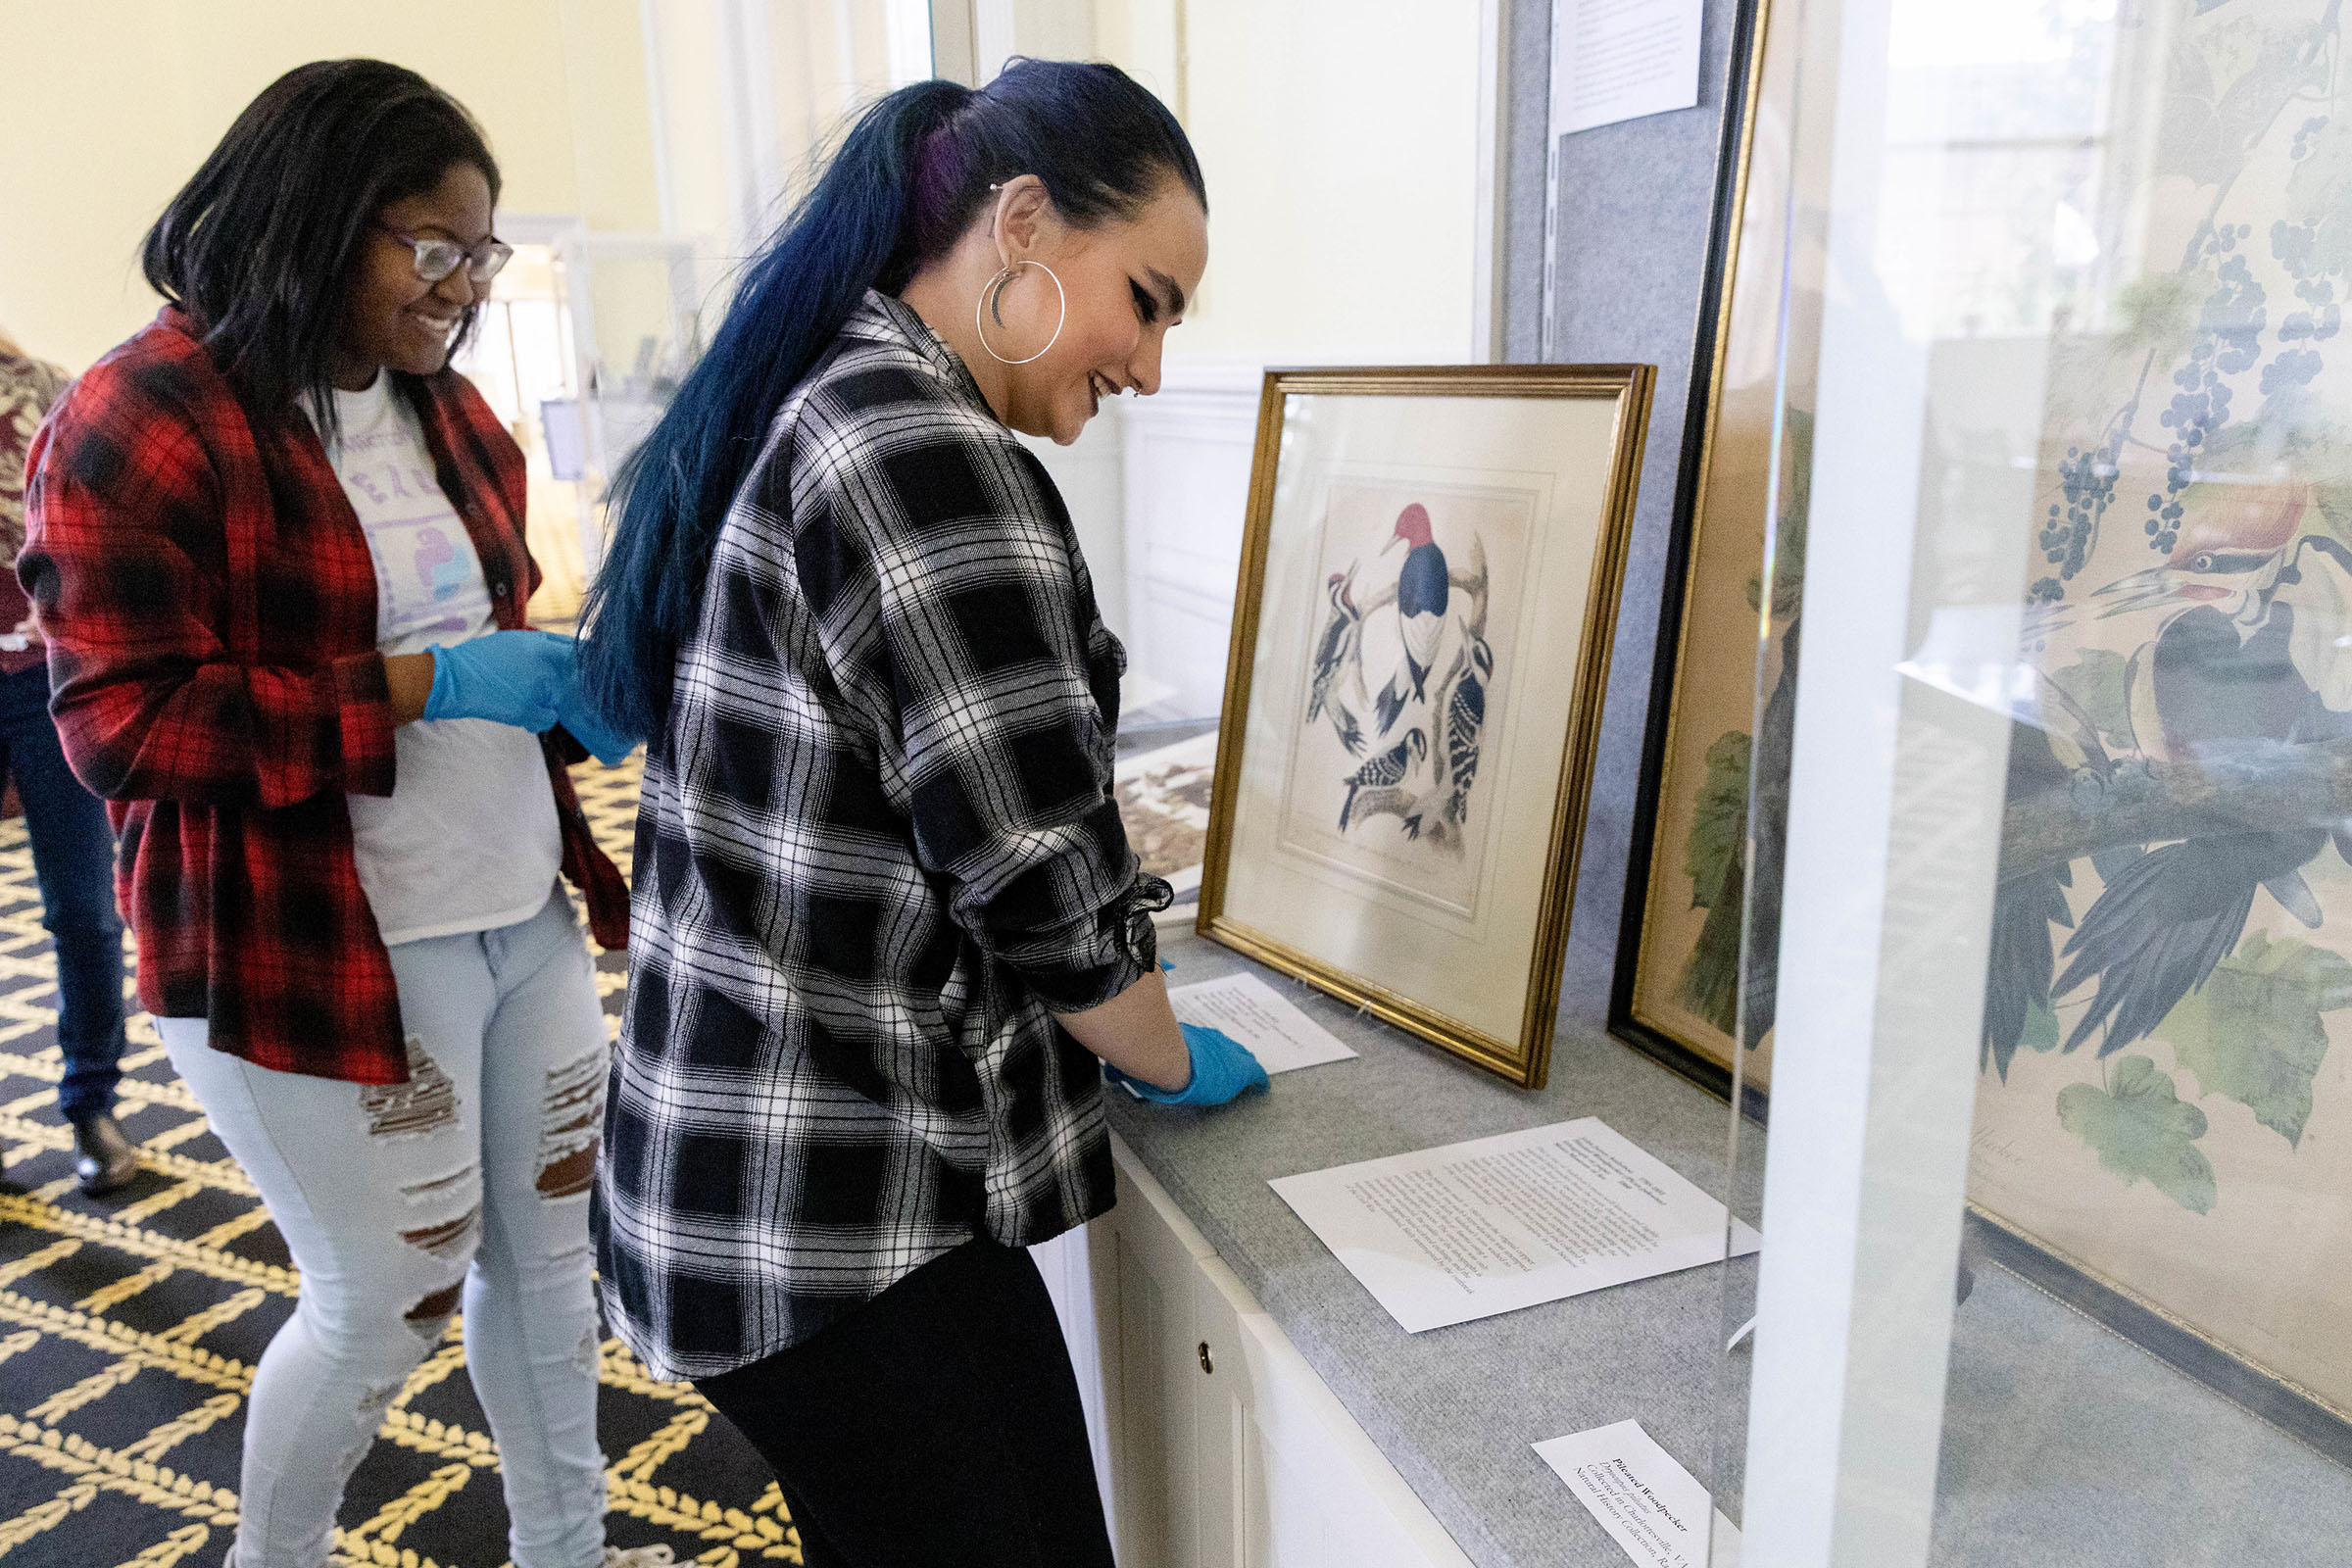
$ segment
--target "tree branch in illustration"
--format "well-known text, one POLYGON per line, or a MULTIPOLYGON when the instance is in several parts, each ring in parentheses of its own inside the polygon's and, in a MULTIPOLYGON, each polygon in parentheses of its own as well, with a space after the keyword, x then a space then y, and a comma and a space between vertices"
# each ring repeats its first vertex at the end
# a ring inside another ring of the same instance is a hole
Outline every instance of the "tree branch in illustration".
POLYGON ((2121 763, 2104 783, 2086 772, 2063 786, 2010 803, 2006 809, 1999 878, 2006 883, 2112 850, 2220 834, 2324 828, 2342 836, 2352 820, 2352 738, 2311 743, 2246 741, 2207 749, 2194 762, 2121 763))

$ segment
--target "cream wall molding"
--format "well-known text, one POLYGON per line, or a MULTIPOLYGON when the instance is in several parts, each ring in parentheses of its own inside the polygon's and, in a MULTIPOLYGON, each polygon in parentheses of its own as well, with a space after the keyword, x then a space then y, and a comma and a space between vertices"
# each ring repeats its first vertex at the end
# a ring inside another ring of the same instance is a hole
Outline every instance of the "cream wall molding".
POLYGON ((1475 219, 1473 236, 1471 360, 1477 363, 1499 363, 1506 359, 1502 299, 1504 298, 1505 212, 1500 196, 1508 130, 1504 101, 1511 0, 1481 0, 1479 36, 1475 219))
POLYGON ((1212 716, 1219 710, 1253 449, 1262 368, 1250 365, 1216 364, 1168 367, 1158 394, 1118 403, 1124 506, 1123 554, 1133 701, 1164 717, 1212 716))

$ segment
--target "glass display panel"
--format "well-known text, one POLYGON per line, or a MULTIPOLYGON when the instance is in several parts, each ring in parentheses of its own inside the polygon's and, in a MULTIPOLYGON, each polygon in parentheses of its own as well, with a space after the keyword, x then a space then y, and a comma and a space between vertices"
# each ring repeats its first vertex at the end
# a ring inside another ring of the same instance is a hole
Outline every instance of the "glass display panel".
MULTIPOLYGON (((1806 748, 1848 725, 1857 759, 1885 739, 1893 756, 1884 857, 1866 836, 1836 875, 1878 932, 1852 982, 1876 1001, 1879 1050, 1943 1050, 1956 1018, 1973 1019, 1974 1096, 1903 1114, 1944 1127, 1918 1152, 1921 1187, 1947 1146, 1967 1172, 1957 1270, 1948 1232, 1927 1226, 1889 1298, 1932 1298, 1950 1275, 1949 1352, 1934 1379, 1883 1378, 1858 1282, 1848 1375, 1924 1426, 1933 1443, 1933 1496, 1840 1500, 1925 1551, 1875 1558, 1956 1564, 2341 1563, 2352 1535, 2352 371, 2340 326, 2352 267, 2352 91, 2336 0, 2014 0, 1961 9, 1923 0, 1814 0, 1772 7, 1764 52, 1788 49, 1794 90, 1779 227, 1759 216, 1769 176, 1751 172, 1740 244, 1781 273, 1772 495, 1745 510, 1777 592, 1813 542, 1803 605, 1808 662, 1840 659, 1846 622, 1899 620, 1902 646, 1884 714, 1794 696, 1795 798, 1782 816, 1753 766, 1742 852, 1751 866, 1788 833, 1788 906, 1760 911, 1749 872, 1740 1013, 1769 1016, 1779 972, 1823 960, 1779 943, 1797 918, 1799 858, 1831 848, 1787 826, 1804 808, 1806 748), (1857 588, 1824 554, 1874 529, 1907 537, 1909 574, 1857 588), (1802 308, 1809 268, 1829 304, 1817 318, 1802 308)), ((1760 1503, 1740 1473, 1745 1345, 1728 1354, 1718 1502, 1735 1520, 1760 1503)), ((1765 734, 1783 664, 1766 620, 1754 734, 1765 734)), ((1766 1162, 1764 1123, 1734 1116, 1738 1161, 1766 1162)), ((1776 1087, 1801 1051, 1783 1011, 1776 1087)), ((1905 1200, 1864 1192, 1860 1226, 1905 1200)), ((1735 1274, 1726 1325, 1753 1315, 1735 1274)), ((1750 143, 1757 166, 1770 158, 1765 109, 1750 143)))

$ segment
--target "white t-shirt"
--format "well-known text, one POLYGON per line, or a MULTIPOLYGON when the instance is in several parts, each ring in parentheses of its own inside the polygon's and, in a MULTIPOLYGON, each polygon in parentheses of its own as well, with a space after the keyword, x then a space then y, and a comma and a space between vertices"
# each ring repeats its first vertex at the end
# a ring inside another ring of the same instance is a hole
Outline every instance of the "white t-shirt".
MULTIPOLYGON (((562 862, 561 832, 540 741, 526 730, 478 718, 412 722, 395 730, 397 784, 392 797, 348 796, 360 878, 386 945, 503 927, 530 918, 547 903, 562 862)), ((341 434, 327 454, 368 537, 378 583, 378 651, 392 657, 459 643, 498 630, 485 575, 466 529, 434 478, 431 456, 415 414, 380 373, 368 390, 335 393, 341 434)))

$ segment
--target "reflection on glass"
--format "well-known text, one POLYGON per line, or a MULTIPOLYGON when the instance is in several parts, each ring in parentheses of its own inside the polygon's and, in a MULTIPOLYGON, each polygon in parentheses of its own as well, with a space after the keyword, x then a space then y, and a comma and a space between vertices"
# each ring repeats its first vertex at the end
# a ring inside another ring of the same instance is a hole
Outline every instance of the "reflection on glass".
POLYGON ((2084 15, 2076 55, 2115 61, 2105 173, 2080 190, 2099 255, 2114 257, 2097 296, 2051 308, 2047 333, 2020 337, 1995 378, 2014 393, 2039 383, 2028 431, 1985 425, 1985 448, 2034 464, 2034 564, 2023 663, 2034 675, 2011 745, 2009 808, 1986 1013, 1974 1188, 1993 1215, 2340 1413, 2352 1403, 2352 1081, 2328 1054, 2352 996, 2352 815, 2335 758, 2352 727, 2352 495, 2346 462, 2352 387, 2335 342, 2352 237, 2352 116, 2333 4, 2239 3, 2158 7, 2132 22, 2084 15))
MULTIPOLYGON (((1863 267, 1824 285, 1919 365, 1926 390, 1917 493, 1886 495, 1888 525, 1916 527, 1910 623, 1893 853, 1975 827, 1939 804, 1937 766, 1982 767, 1941 711, 2005 714, 2010 734, 1969 1172, 1970 1222, 1948 1377, 1932 1560, 1941 1563, 2341 1563, 2352 1547, 2352 364, 2339 334, 2352 252, 2352 94, 2337 0, 1890 0, 1879 49, 1840 61, 1820 40, 1855 40, 1858 0, 1775 6, 1773 37, 1806 35, 1788 258, 1827 224, 1864 231, 1863 267), (1837 181, 1803 171, 1804 147, 1837 148, 1837 181)), ((1795 311, 1781 352, 1781 542, 1801 539, 1817 331, 1795 311)), ((1944 911, 1902 900, 1887 869, 1886 942, 1932 940, 1944 911)), ((1770 1005, 1773 933, 1752 915, 1743 1006, 1770 1005)), ((1760 796, 1747 854, 1770 857, 1760 796)))

